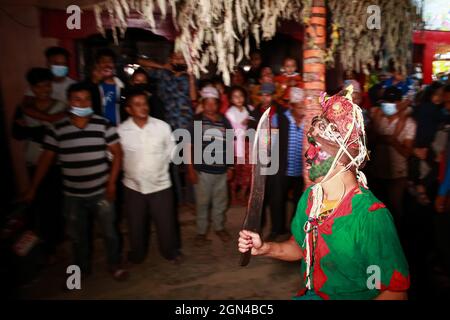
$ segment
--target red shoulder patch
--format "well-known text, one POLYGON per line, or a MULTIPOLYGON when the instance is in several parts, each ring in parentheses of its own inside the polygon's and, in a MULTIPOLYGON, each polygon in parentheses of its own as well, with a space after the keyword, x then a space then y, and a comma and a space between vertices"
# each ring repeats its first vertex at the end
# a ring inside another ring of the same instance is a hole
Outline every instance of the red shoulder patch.
POLYGON ((388 286, 381 284, 381 290, 400 291, 406 291, 410 286, 410 278, 409 273, 407 276, 403 276, 399 271, 395 270, 394 270, 393 274, 390 280, 390 282, 388 286))
POLYGON ((379 202, 375 203, 374 202, 368 210, 370 212, 375 211, 382 208, 386 208, 386 207, 383 203, 379 202))

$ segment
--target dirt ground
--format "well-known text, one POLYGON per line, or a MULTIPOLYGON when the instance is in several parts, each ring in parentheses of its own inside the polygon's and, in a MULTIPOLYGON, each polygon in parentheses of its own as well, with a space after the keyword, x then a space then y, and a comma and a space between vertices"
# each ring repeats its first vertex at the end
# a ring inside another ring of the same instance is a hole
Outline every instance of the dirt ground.
MULTIPOLYGON (((70 243, 64 243, 59 250, 57 263, 44 269, 36 280, 20 289, 20 297, 26 299, 195 299, 290 299, 298 290, 300 283, 299 263, 283 262, 261 257, 253 258, 247 267, 239 267, 239 253, 237 249, 237 235, 243 220, 245 208, 237 207, 228 209, 226 226, 233 238, 229 243, 224 243, 210 230, 209 237, 213 243, 201 248, 194 247, 193 242, 195 234, 195 216, 192 211, 185 209, 181 211, 180 218, 183 246, 182 251, 185 257, 184 261, 178 266, 164 260, 159 254, 157 249, 156 236, 153 231, 148 258, 142 265, 129 265, 130 277, 127 282, 116 282, 107 274, 102 240, 97 236, 95 243, 93 275, 81 281, 81 290, 64 290, 67 275, 65 270, 70 263, 70 243)), ((127 245, 125 240, 125 251, 127 245)))

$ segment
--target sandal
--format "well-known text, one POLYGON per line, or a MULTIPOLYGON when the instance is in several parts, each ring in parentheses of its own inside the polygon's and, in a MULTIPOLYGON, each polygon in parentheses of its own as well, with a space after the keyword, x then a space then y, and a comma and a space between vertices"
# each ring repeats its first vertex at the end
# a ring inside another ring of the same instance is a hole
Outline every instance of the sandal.
POLYGON ((122 281, 126 281, 129 277, 129 272, 125 269, 117 268, 110 271, 112 275, 115 280, 120 282, 122 281))

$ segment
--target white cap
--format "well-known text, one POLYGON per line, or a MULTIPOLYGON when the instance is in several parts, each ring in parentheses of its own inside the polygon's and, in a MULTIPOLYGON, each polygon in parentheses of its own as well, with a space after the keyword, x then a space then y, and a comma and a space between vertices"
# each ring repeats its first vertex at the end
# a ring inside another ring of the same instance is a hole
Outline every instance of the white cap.
POLYGON ((210 86, 207 86, 203 88, 200 93, 202 99, 211 98, 219 99, 220 97, 218 90, 214 87, 210 86))
POLYGON ((300 89, 302 88, 295 87, 291 87, 289 90, 291 91, 289 92, 290 98, 289 96, 291 104, 292 103, 296 103, 301 102, 304 100, 304 90, 300 89))

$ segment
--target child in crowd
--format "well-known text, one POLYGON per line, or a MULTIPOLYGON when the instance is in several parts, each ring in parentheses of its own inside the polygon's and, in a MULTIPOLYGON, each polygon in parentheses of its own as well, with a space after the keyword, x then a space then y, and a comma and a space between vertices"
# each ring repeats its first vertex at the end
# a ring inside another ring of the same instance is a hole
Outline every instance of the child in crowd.
POLYGON ((255 121, 251 114, 254 109, 247 101, 247 93, 242 87, 236 86, 231 88, 230 95, 230 106, 225 115, 230 122, 235 132, 235 169, 235 176, 231 186, 232 205, 244 204, 250 187, 251 171, 251 166, 249 162, 249 143, 246 137, 246 132, 250 121, 255 121))
POLYGON ((260 94, 262 84, 268 83, 272 83, 274 86, 273 99, 278 101, 283 97, 284 91, 280 85, 274 81, 274 75, 270 67, 262 67, 260 74, 259 84, 253 85, 250 88, 250 95, 251 103, 256 106, 260 104, 262 96, 260 94))
POLYGON ((271 121, 273 117, 277 112, 280 112, 282 108, 275 100, 276 89, 274 83, 263 83, 258 87, 260 88, 259 93, 259 99, 260 103, 257 106, 253 113, 255 119, 250 126, 256 129, 259 120, 262 115, 268 108, 272 107, 270 114, 271 121))
POLYGON ((221 79, 222 78, 218 78, 214 80, 213 79, 213 84, 216 89, 218 90, 220 98, 220 110, 219 108, 220 113, 225 114, 229 107, 229 101, 228 96, 226 91, 226 87, 221 79))
POLYGON ((289 105, 290 94, 289 91, 291 87, 297 87, 302 88, 302 79, 301 75, 297 71, 297 64, 296 60, 290 57, 286 57, 283 62, 283 74, 279 75, 274 78, 275 83, 281 87, 283 93, 280 100, 279 98, 279 103, 286 107, 290 106, 289 105))

